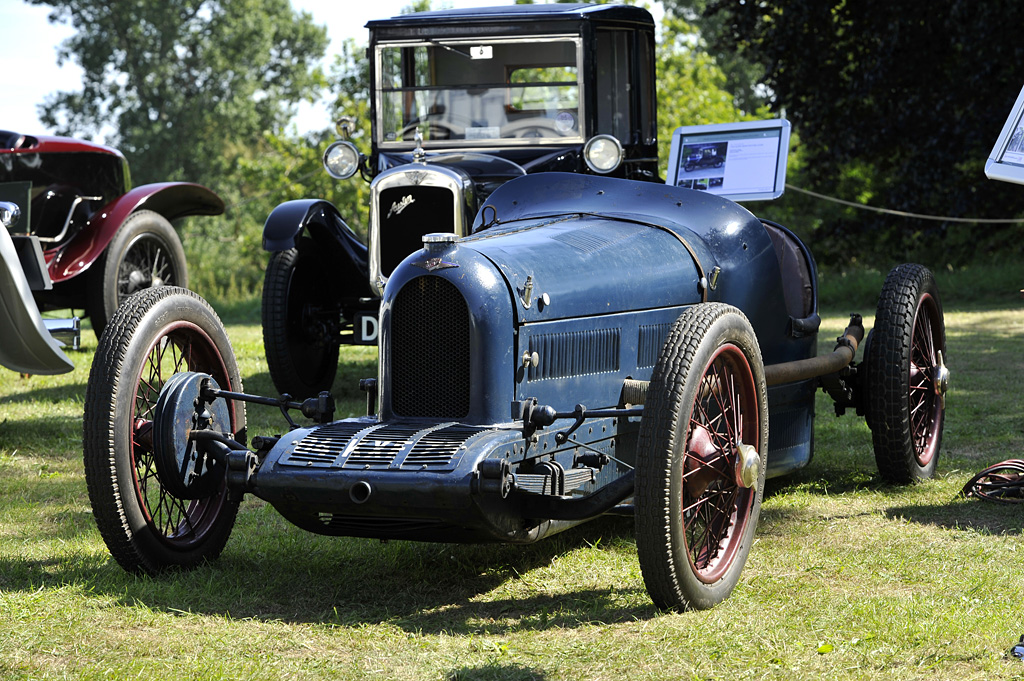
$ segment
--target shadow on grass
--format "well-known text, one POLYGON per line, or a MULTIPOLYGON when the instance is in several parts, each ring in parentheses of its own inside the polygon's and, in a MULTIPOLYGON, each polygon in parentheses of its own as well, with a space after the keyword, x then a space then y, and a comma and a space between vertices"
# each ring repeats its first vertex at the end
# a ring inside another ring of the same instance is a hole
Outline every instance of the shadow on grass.
POLYGON ((0 442, 5 447, 14 450, 30 451, 35 455, 47 459, 81 458, 82 414, 66 416, 41 416, 28 419, 15 419, 0 417, 0 442))
POLYGON ((509 664, 502 664, 494 662, 476 667, 464 667, 452 671, 444 677, 444 681, 541 681, 548 678, 546 674, 536 669, 513 663, 509 664))
POLYGON ((578 548, 595 553, 581 558, 594 577, 603 574, 602 565, 624 554, 635 554, 631 520, 619 518, 600 519, 529 546, 432 544, 398 541, 382 543, 376 540, 318 537, 271 519, 269 510, 249 518, 246 527, 237 528, 221 559, 186 573, 170 573, 155 577, 128 574, 103 552, 77 554, 65 560, 0 557, 0 590, 32 592, 44 588, 74 587, 91 596, 101 595, 119 605, 164 611, 347 627, 385 622, 411 632, 446 633, 456 635, 564 628, 648 619, 659 614, 636 579, 619 589, 613 583, 618 570, 597 582, 584 576, 585 588, 562 583, 550 568, 578 548), (270 525, 259 531, 251 525, 270 525))
POLYGON ((959 498, 946 504, 896 506, 887 508, 884 512, 889 519, 905 519, 915 523, 931 525, 948 529, 968 531, 989 535, 1019 534, 1024 532, 1024 506, 1021 505, 959 498))
POLYGON ((75 400, 83 402, 86 391, 86 382, 64 384, 57 386, 43 387, 17 393, 0 395, 0 407, 7 404, 29 403, 33 402, 44 403, 54 403, 66 400, 75 400))

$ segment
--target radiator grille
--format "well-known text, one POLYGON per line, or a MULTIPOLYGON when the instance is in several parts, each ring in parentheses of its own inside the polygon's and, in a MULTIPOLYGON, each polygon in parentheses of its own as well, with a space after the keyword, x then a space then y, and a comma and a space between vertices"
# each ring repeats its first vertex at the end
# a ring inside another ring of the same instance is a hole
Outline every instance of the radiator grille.
POLYGON ((470 324, 468 307, 461 294, 453 284, 437 276, 422 276, 408 282, 396 295, 391 314, 391 402, 393 411, 397 416, 449 419, 462 419, 468 415, 470 399, 470 324))
POLYGON ((379 199, 381 272, 387 277, 407 255, 422 248, 422 236, 426 233, 455 231, 454 206, 455 202, 452 190, 442 187, 413 185, 386 189, 380 192, 379 199))
POLYGON ((429 468, 448 464, 456 455, 459 448, 474 435, 480 433, 483 429, 464 426, 453 425, 427 433, 419 440, 406 457, 403 466, 410 467, 429 468))
POLYGON ((295 443, 291 451, 281 457, 281 465, 322 468, 375 469, 451 470, 457 465, 468 441, 486 429, 449 423, 426 427, 408 424, 399 424, 368 426, 364 423, 337 422, 317 429, 295 443))
POLYGON ((313 431, 295 444, 293 450, 283 458, 282 463, 310 467, 329 467, 333 465, 351 439, 361 430, 366 429, 366 424, 351 422, 339 422, 321 427, 313 431))
POLYGON ((619 370, 620 328, 603 329, 546 334, 531 337, 529 341, 529 353, 538 353, 540 361, 538 366, 533 366, 529 369, 528 380, 541 380, 617 371, 619 370))
POLYGON ((410 426, 386 426, 374 430, 361 439, 345 460, 344 467, 387 467, 395 460, 410 440, 421 429, 410 426))

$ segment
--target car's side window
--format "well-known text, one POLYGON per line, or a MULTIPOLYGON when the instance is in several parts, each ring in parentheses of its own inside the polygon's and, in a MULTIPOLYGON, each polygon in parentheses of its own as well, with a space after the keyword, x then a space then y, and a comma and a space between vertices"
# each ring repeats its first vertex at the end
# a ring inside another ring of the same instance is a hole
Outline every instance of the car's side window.
POLYGON ((610 134, 621 140, 628 140, 631 128, 630 90, 631 86, 631 64, 629 48, 629 31, 603 31, 597 33, 596 63, 597 121, 597 133, 610 134))
POLYGON ((637 48, 637 77, 639 128, 644 144, 655 144, 657 139, 657 123, 656 118, 657 102, 654 72, 651 66, 654 62, 654 35, 649 33, 636 34, 637 48))

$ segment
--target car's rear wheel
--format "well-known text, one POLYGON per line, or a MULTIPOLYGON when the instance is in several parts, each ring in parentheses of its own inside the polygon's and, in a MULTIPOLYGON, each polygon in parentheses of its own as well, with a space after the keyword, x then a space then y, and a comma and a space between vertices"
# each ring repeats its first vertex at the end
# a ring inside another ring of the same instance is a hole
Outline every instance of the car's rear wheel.
POLYGON ((933 477, 936 468, 944 421, 945 395, 950 375, 945 365, 946 353, 943 314, 937 286, 929 270, 921 265, 905 264, 892 269, 881 291, 867 355, 867 420, 871 430, 876 461, 882 478, 894 482, 905 483, 933 477))
POLYGON ((648 591, 658 608, 676 610, 707 609, 727 598, 735 586, 748 556, 759 514, 767 460, 768 419, 766 386, 759 346, 747 318, 734 307, 715 303, 695 306, 683 313, 672 327, 652 375, 639 436, 636 481, 636 536, 640 565, 648 591))
POLYGON ((184 288, 188 286, 187 266, 183 247, 172 225, 160 214, 146 210, 138 210, 126 218, 105 251, 93 266, 93 274, 88 281, 87 302, 91 323, 98 338, 117 308, 127 297, 142 289, 161 286, 178 286, 184 288))
MULTIPOLYGON (((213 492, 195 500, 176 496, 160 481, 153 449, 153 415, 161 387, 174 374, 188 370, 210 374, 223 390, 242 391, 241 381, 233 352, 217 314, 197 294, 173 286, 149 289, 127 300, 110 320, 108 332, 102 336, 91 369, 85 400, 83 445, 86 480, 97 526, 114 559, 127 571, 154 574, 170 568, 191 568, 219 556, 233 527, 239 501, 230 497, 223 481, 211 486, 213 492)), ((243 403, 229 402, 229 429, 239 439, 244 439, 245 415, 243 403)))
POLYGON ((262 304, 263 337, 269 373, 277 390, 297 398, 305 398, 331 389, 337 370, 340 342, 339 334, 340 312, 336 302, 331 300, 333 290, 326 272, 317 258, 303 248, 275 252, 272 256, 265 275, 262 304))

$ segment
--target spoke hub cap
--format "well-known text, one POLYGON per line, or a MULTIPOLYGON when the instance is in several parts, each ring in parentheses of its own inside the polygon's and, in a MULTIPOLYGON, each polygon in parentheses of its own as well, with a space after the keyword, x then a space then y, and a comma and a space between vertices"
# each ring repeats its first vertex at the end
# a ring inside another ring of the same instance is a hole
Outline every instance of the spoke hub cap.
POLYGON ((757 483, 760 473, 760 458, 757 449, 752 445, 740 442, 737 447, 737 452, 735 472, 737 484, 745 488, 756 490, 757 483))
POLYGON ((945 366, 942 352, 938 350, 937 357, 937 364, 932 368, 934 390, 940 401, 941 406, 944 408, 944 402, 951 375, 949 369, 945 366))

